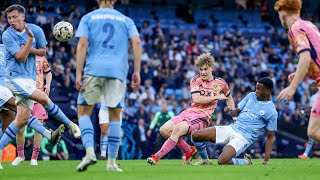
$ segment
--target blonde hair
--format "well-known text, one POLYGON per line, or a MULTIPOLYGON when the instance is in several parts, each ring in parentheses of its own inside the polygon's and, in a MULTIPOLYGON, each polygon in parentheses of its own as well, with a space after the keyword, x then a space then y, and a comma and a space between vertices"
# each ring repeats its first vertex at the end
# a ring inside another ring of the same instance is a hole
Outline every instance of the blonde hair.
POLYGON ((276 11, 280 11, 283 10, 289 13, 296 14, 300 14, 300 12, 302 5, 302 1, 300 0, 277 0, 274 6, 274 8, 276 11))
POLYGON ((214 67, 215 60, 213 56, 212 57, 211 53, 204 53, 200 55, 195 59, 194 63, 197 68, 199 68, 205 65, 206 65, 210 67, 214 67))

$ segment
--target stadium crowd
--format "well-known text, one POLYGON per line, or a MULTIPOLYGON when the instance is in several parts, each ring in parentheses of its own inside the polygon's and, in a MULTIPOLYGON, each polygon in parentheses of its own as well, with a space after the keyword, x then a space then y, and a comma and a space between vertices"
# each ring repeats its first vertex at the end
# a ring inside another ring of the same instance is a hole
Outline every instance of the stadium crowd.
MULTIPOLYGON (((143 21, 142 26, 138 25, 143 48, 141 72, 141 79, 142 85, 138 93, 134 93, 130 88, 126 96, 126 103, 123 113, 123 120, 138 125, 137 141, 151 148, 158 128, 154 128, 153 133, 147 133, 151 122, 156 112, 161 111, 161 105, 165 100, 168 105, 167 109, 177 115, 190 105, 189 81, 198 72, 192 63, 197 55, 210 52, 215 57, 216 65, 214 75, 225 79, 228 83, 236 104, 248 93, 255 90, 255 84, 260 77, 267 76, 271 77, 275 84, 272 99, 276 104, 279 115, 278 121, 282 121, 306 127, 308 118, 305 118, 312 92, 309 87, 313 82, 306 78, 291 101, 281 102, 276 102, 276 96, 280 90, 288 86, 288 75, 294 71, 298 60, 289 45, 285 32, 274 29, 262 36, 256 36, 236 30, 232 32, 228 30, 219 35, 214 29, 211 36, 201 36, 194 30, 172 36, 166 28, 162 28, 161 23, 152 24, 148 21, 143 21)), ((65 44, 54 39, 52 32, 53 26, 61 20, 71 22, 75 30, 84 12, 78 7, 73 4, 55 9, 43 6, 43 2, 29 0, 25 5, 28 13, 27 21, 38 24, 44 31, 48 41, 47 52, 47 58, 51 65, 54 80, 59 88, 65 93, 61 96, 69 97, 71 106, 75 106, 76 95, 75 82, 76 60, 75 55, 77 39, 73 38, 65 44)), ((226 103, 219 103, 211 124, 230 124, 233 120, 222 112, 226 103)), ((263 139, 254 144, 251 152, 259 157, 263 151, 262 145, 263 139)), ((128 85, 133 71, 133 58, 132 49, 129 49, 130 53, 129 60, 130 67, 127 81, 128 85)), ((0 34, 8 25, 6 19, 2 13, 0 21, 0 34)), ((147 157, 149 152, 144 152, 143 157, 147 157)))

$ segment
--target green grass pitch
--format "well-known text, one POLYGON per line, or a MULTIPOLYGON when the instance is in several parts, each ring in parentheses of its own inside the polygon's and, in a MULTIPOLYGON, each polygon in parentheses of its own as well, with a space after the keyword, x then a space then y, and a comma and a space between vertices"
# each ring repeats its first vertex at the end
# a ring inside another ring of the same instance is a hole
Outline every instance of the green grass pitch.
POLYGON ((320 179, 320 159, 309 159, 305 160, 295 159, 271 159, 269 166, 262 165, 262 159, 254 159, 254 165, 236 166, 217 166, 217 160, 213 160, 215 165, 203 166, 183 165, 181 160, 160 160, 158 164, 153 166, 148 165, 145 160, 119 160, 118 162, 124 171, 123 173, 110 173, 106 171, 106 161, 100 161, 95 165, 89 167, 87 171, 79 173, 74 170, 80 161, 39 161, 39 166, 34 167, 29 165, 30 161, 27 161, 18 166, 13 166, 9 163, 2 163, 4 169, 0 171, 0 179, 9 180, 21 179, 26 180, 28 179, 33 180, 41 179, 42 180, 52 179, 57 180, 69 180, 73 179, 78 180, 94 180, 98 179, 107 180, 164 180, 207 180, 211 179, 222 180, 232 179, 233 180, 246 179, 296 180, 300 179, 305 180, 313 179, 318 180, 320 179))

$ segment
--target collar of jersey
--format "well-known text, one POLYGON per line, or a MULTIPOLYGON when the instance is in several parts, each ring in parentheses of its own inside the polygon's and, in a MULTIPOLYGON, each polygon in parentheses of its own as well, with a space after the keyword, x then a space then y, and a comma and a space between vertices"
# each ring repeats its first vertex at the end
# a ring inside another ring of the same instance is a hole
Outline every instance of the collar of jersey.
POLYGON ((22 32, 19 32, 13 28, 12 28, 14 32, 18 35, 22 36, 25 32, 25 30, 24 28, 22 32))
POLYGON ((273 102, 271 101, 258 101, 259 103, 266 104, 273 102))

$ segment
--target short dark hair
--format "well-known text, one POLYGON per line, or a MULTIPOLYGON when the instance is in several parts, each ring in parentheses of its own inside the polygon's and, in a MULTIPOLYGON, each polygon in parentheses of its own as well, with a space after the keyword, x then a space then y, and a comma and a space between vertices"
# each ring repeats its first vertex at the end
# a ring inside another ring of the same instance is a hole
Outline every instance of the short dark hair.
POLYGON ((16 10, 16 12, 17 10, 19 14, 20 13, 25 14, 26 11, 24 7, 18 4, 14 4, 10 6, 5 10, 5 15, 8 15, 6 14, 16 10))
POLYGON ((262 84, 268 89, 271 91, 273 90, 274 83, 273 82, 271 78, 267 77, 264 77, 260 79, 259 78, 258 83, 262 84))

